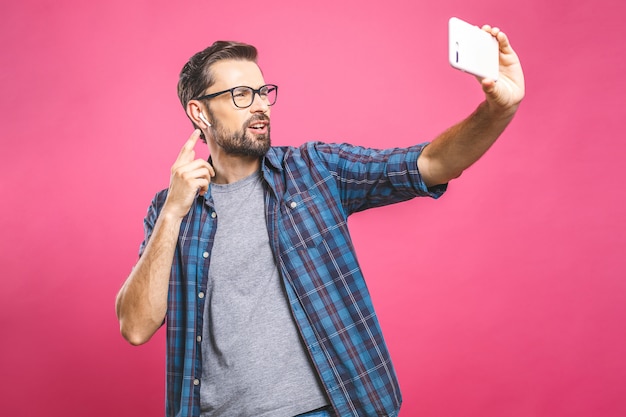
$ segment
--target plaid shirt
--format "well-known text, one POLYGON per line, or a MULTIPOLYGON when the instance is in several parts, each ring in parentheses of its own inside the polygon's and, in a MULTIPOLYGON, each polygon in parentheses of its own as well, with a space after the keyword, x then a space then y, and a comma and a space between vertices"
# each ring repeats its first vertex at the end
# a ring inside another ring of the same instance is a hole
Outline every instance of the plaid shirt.
MULTIPOLYGON (((427 190, 417 169, 417 159, 425 144, 405 149, 374 150, 343 144, 307 143, 300 147, 272 147, 263 160, 262 167, 265 189, 266 220, 271 246, 297 325, 332 406, 334 416, 397 416, 401 402, 401 395, 395 373, 348 231, 347 218, 352 213, 425 195, 437 198, 445 191, 445 186, 427 190)), ((214 211, 209 189, 207 196, 199 197, 182 223, 170 277, 167 317, 167 378, 166 416, 171 417, 191 417, 200 415, 201 341, 205 295, 212 247, 220 215, 214 211)), ((145 240, 140 249, 142 253, 166 198, 167 190, 162 190, 154 199, 145 220, 145 240)))

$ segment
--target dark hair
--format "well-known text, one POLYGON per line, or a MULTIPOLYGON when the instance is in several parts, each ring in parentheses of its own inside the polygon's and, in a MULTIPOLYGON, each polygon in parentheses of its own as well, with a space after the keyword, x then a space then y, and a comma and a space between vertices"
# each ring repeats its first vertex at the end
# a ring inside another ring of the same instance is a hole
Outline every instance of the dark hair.
POLYGON ((229 41, 216 41, 213 45, 193 55, 181 70, 178 83, 178 95, 183 108, 186 108, 188 102, 196 97, 203 95, 207 88, 215 83, 215 79, 211 70, 211 65, 219 61, 228 59, 237 60, 245 60, 257 63, 257 50, 254 46, 242 43, 229 41))

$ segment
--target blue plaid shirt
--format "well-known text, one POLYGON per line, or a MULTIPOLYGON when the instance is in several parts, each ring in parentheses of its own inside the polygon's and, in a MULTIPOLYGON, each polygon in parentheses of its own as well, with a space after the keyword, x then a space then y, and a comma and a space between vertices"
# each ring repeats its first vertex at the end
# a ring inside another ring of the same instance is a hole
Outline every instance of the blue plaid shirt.
MULTIPOLYGON (((445 190, 445 186, 427 189, 417 169, 417 160, 425 144, 405 149, 374 150, 343 144, 306 143, 300 147, 272 147, 263 160, 262 167, 265 189, 266 220, 271 247, 286 290, 290 305, 305 344, 332 406, 334 416, 397 416, 401 402, 401 395, 395 373, 349 234, 347 220, 350 213, 407 200, 417 196, 439 197, 445 190)), ((201 341, 205 295, 212 247, 220 215, 214 211, 209 189, 207 196, 199 197, 182 223, 171 273, 166 321, 167 333, 166 416, 171 417, 200 416, 201 341)), ((167 189, 156 194, 145 220, 145 240, 140 249, 142 253, 167 195, 167 189)))

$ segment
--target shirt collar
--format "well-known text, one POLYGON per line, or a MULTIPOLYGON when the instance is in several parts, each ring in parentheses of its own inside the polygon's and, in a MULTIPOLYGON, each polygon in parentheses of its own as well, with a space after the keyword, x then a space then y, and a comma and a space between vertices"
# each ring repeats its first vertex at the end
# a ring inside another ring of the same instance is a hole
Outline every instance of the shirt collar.
POLYGON ((262 165, 269 165, 273 168, 277 170, 282 170, 282 166, 280 162, 279 158, 276 152, 275 148, 271 147, 270 148, 263 158, 262 165))
POLYGON ((275 196, 279 195, 279 191, 280 185, 275 182, 275 174, 283 171, 283 167, 281 163, 281 160, 274 147, 271 147, 265 155, 262 160, 261 168, 264 178, 270 189, 271 189, 275 196))

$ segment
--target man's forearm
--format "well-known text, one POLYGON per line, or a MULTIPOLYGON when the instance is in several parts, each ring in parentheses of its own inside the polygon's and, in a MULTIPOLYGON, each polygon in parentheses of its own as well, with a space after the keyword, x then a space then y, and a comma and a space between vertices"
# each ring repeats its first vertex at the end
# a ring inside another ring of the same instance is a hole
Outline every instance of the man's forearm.
POLYGON ((424 150, 418 161, 418 166, 426 185, 431 186, 446 183, 462 174, 462 172, 479 159, 491 146, 497 139, 512 119, 516 109, 510 109, 506 112, 496 111, 485 101, 467 118, 448 129, 431 142, 424 150))
POLYGON ((118 294, 116 301, 116 310, 120 326, 120 330, 124 338, 132 344, 137 345, 147 342, 163 323, 167 309, 168 288, 172 262, 177 241, 181 222, 180 218, 161 213, 155 225, 154 231, 141 257, 118 294))

